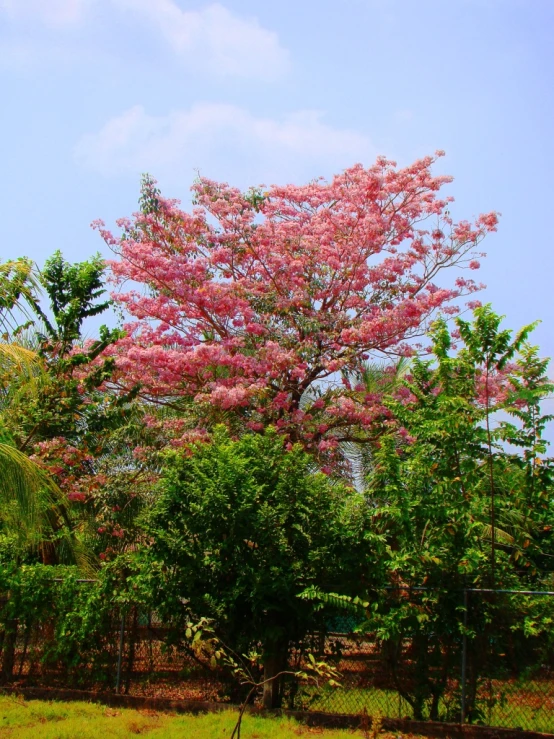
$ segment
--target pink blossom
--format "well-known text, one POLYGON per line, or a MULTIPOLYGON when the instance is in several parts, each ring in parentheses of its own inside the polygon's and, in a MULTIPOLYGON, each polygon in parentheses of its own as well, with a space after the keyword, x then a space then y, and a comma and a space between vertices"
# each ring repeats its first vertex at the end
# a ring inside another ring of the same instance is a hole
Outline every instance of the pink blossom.
MULTIPOLYGON (((201 177, 192 187, 195 207, 186 212, 177 201, 156 195, 159 210, 120 221, 121 236, 113 236, 99 220, 94 225, 117 256, 110 264, 115 300, 131 316, 125 337, 105 353, 116 358, 116 381, 124 388, 140 383, 144 395, 153 403, 188 397, 209 414, 213 408, 249 413, 249 427, 256 430, 272 424, 291 439, 309 440, 308 434, 323 434, 321 453, 332 453, 337 434, 348 435, 348 425, 370 425, 379 413, 378 402, 365 402, 363 387, 353 387, 345 375, 368 356, 412 353, 411 342, 425 331, 437 312, 456 313, 458 299, 481 288, 472 280, 459 276, 449 288, 438 284, 445 268, 478 268, 476 245, 498 225, 498 213, 486 213, 473 222, 453 222, 448 209, 451 198, 440 193, 452 178, 432 175, 432 164, 445 152, 437 151, 434 157, 425 157, 402 169, 382 156, 370 167, 355 165, 327 181, 320 179, 303 186, 271 186, 257 207, 236 188, 201 177), (309 403, 316 389, 319 397, 309 403)), ((177 445, 184 445, 190 431, 168 423, 167 432, 177 445)))

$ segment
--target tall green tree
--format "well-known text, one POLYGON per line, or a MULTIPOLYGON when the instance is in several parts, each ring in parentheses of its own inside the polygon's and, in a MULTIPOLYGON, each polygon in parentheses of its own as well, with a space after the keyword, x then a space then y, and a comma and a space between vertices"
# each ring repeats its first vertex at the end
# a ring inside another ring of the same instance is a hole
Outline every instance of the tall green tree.
MULTIPOLYGON (((221 426, 210 443, 197 445, 188 453, 169 453, 158 498, 145 527, 151 543, 143 553, 144 576, 150 584, 157 610, 174 620, 176 615, 214 618, 219 637, 241 654, 251 649, 261 649, 265 680, 286 667, 290 643, 299 640, 319 622, 314 604, 297 597, 311 584, 324 589, 356 591, 365 565, 365 552, 372 547, 367 527, 368 505, 363 495, 314 470, 312 458, 297 445, 286 451, 283 438, 271 429, 263 435, 246 435, 234 441, 221 426)), ((269 707, 277 707, 281 699, 279 680, 268 683, 263 702, 269 707)))
MULTIPOLYGON (((450 675, 457 674, 461 644, 462 591, 467 587, 544 588, 544 565, 551 552, 550 523, 554 464, 544 456, 547 446, 542 436, 548 417, 541 415, 540 402, 553 388, 546 376, 547 362, 538 358, 536 349, 524 343, 532 326, 515 334, 500 328, 501 319, 486 305, 476 310, 473 322, 457 320, 461 345, 457 352, 445 321, 437 322, 432 330, 432 360, 415 359, 401 392, 385 401, 395 421, 380 441, 368 481, 368 492, 376 504, 375 523, 387 540, 387 586, 400 589, 396 596, 379 601, 366 627, 378 632, 401 691, 418 717, 436 718, 450 675), (402 682, 398 668, 403 659, 402 646, 408 639, 414 652, 408 682, 402 682), (431 589, 417 597, 402 595, 403 589, 425 586, 431 589), (511 414, 518 425, 505 419, 511 414)), ((491 618, 485 608, 480 617, 491 618)))
MULTIPOLYGON (((140 411, 133 402, 134 393, 120 394, 110 383, 114 360, 102 354, 122 334, 120 330, 100 327, 98 339, 86 341, 83 334, 87 320, 106 311, 111 301, 104 299, 104 262, 99 256, 77 264, 69 264, 58 251, 46 263, 43 270, 32 283, 35 289, 41 288, 49 303, 47 311, 40 308, 37 291, 28 302, 35 314, 26 334, 28 344, 34 351, 18 348, 19 356, 35 357, 26 370, 14 372, 14 362, 1 365, 2 406, 0 410, 3 426, 12 446, 20 459, 27 459, 26 465, 38 465, 54 486, 62 490, 70 507, 73 524, 80 532, 80 541, 87 539, 99 553, 104 549, 118 550, 123 546, 131 512, 136 512, 140 486, 136 478, 142 466, 132 452, 137 445, 137 429, 143 426, 140 411)), ((53 544, 42 552, 48 562, 58 561, 58 547, 53 544)))
POLYGON ((7 557, 19 561, 31 550, 44 550, 53 539, 57 540, 59 549, 72 559, 78 558, 83 563, 82 553, 71 535, 66 497, 50 474, 19 449, 11 433, 9 421, 14 406, 24 394, 36 393, 39 385, 45 374, 43 362, 37 354, 17 342, 23 330, 32 324, 31 311, 40 316, 38 282, 29 259, 23 258, 0 265, 0 326, 3 330, 0 346, 0 559, 7 557))

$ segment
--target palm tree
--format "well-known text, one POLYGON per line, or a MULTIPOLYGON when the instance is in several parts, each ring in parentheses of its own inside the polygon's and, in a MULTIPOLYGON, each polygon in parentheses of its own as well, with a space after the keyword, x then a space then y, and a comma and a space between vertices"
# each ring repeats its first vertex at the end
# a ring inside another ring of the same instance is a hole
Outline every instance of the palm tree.
MULTIPOLYGON (((400 385, 410 366, 410 360, 404 356, 393 362, 363 362, 356 370, 346 373, 346 377, 352 386, 363 386, 364 392, 371 395, 382 396, 393 393, 400 385)), ((352 470, 353 479, 357 487, 361 489, 365 488, 365 480, 373 469, 374 440, 368 439, 367 443, 350 441, 341 443, 341 449, 344 456, 348 461, 352 470)))
POLYGON ((89 559, 72 532, 67 498, 51 476, 17 446, 7 428, 6 417, 22 393, 35 394, 45 374, 44 364, 39 355, 14 339, 21 338, 23 330, 33 323, 29 311, 40 317, 43 313, 38 305, 38 283, 33 273, 32 264, 29 259, 21 258, 0 265, 0 329, 2 333, 0 344, 0 529, 9 534, 19 552, 37 551, 45 562, 72 561, 88 567, 89 559))

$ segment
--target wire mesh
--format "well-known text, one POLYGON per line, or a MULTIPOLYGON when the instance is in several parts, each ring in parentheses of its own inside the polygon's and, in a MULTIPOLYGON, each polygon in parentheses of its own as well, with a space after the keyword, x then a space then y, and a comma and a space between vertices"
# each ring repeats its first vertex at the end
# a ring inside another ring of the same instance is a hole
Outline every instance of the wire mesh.
POLYGON ((327 633, 320 654, 341 672, 342 687, 315 686, 305 682, 296 692, 296 707, 333 713, 365 714, 384 717, 471 723, 500 727, 554 733, 554 593, 547 591, 500 591, 474 590, 439 593, 421 588, 414 592, 399 588, 380 599, 380 607, 389 631, 370 631, 371 618, 361 624, 352 616, 330 619, 329 627, 348 625, 347 633, 327 633))
POLYGON ((474 591, 468 592, 468 641, 465 691, 467 695, 467 717, 469 721, 494 726, 554 733, 554 635, 552 630, 554 599, 552 592, 474 591))
MULTIPOLYGON (((450 601, 424 590, 388 594, 380 602, 383 623, 395 624, 396 630, 370 629, 368 618, 330 612, 326 630, 307 636, 301 643, 290 646, 289 667, 292 671, 305 669, 310 653, 324 660, 340 672, 340 687, 331 687, 326 681, 288 677, 283 682, 281 694, 284 707, 308 711, 457 722, 463 721, 491 726, 554 733, 554 594, 470 591, 446 594, 450 601), (428 615, 451 606, 452 620, 443 618, 445 611, 434 620, 428 615)), ((244 699, 245 690, 229 670, 213 665, 169 625, 137 607, 110 611, 95 632, 79 640, 50 620, 5 623, 0 625, 0 666, 3 682, 19 686, 74 687, 96 690, 115 690, 132 695, 236 703, 244 699)))

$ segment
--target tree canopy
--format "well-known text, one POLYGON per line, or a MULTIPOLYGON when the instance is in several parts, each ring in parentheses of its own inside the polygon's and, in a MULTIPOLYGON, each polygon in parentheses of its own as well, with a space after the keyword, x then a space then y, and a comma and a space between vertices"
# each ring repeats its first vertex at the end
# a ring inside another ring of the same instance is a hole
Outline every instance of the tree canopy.
POLYGON ((367 170, 359 164, 334 177, 330 182, 316 181, 304 186, 274 187, 242 193, 233 187, 201 178, 192 186, 195 206, 190 213, 180 209, 176 201, 163 198, 150 177, 143 180, 140 212, 119 222, 123 233, 116 238, 98 221, 101 234, 119 258, 109 264, 120 289, 113 297, 135 320, 126 324, 126 336, 113 347, 123 386, 140 383, 143 395, 151 401, 177 405, 182 398, 192 398, 208 419, 219 409, 241 415, 248 429, 259 430, 271 425, 305 448, 322 452, 335 448, 342 441, 367 436, 380 409, 378 399, 340 381, 340 373, 355 371, 369 356, 409 353, 408 340, 423 336, 435 311, 456 312, 455 300, 479 288, 473 280, 461 275, 441 287, 438 280, 447 268, 478 268, 476 248, 486 233, 496 230, 497 214, 481 215, 474 224, 453 221, 448 209, 450 198, 439 193, 450 177, 431 175, 435 157, 427 157, 402 170, 382 157, 367 170), (131 280, 137 289, 123 289, 131 280))

